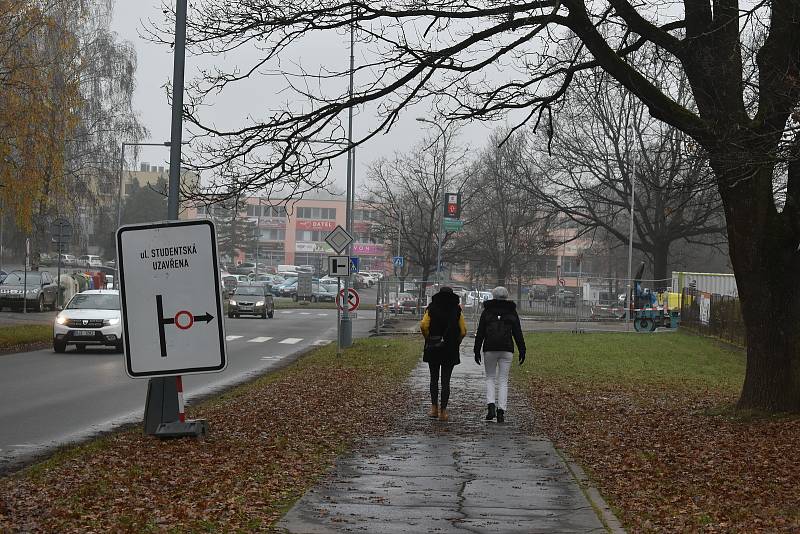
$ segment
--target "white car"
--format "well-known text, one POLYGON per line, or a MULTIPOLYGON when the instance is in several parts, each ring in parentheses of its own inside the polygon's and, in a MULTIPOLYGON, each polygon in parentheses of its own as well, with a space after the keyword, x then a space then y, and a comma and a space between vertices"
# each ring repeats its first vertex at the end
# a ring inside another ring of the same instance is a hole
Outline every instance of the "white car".
POLYGON ((102 267, 103 263, 100 257, 96 255, 84 255, 79 257, 77 261, 77 265, 81 266, 90 267, 102 267))
POLYGON ((84 352, 87 345, 112 346, 120 353, 123 349, 123 343, 119 292, 115 290, 90 290, 75 294, 55 320, 53 335, 53 348, 56 353, 64 353, 68 345, 75 345, 77 352, 84 352))
POLYGON ((60 256, 60 260, 62 264, 62 265, 69 266, 76 266, 77 264, 77 260, 75 256, 70 254, 61 254, 60 256))

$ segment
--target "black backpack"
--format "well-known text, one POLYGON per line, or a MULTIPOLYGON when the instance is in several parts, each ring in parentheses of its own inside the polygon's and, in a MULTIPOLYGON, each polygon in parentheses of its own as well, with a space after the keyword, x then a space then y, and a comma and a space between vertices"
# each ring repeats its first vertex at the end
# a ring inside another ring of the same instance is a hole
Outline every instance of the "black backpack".
POLYGON ((486 319, 486 334, 484 344, 484 350, 501 350, 513 352, 513 345, 512 336, 513 332, 511 323, 504 318, 502 314, 495 312, 488 312, 486 319))

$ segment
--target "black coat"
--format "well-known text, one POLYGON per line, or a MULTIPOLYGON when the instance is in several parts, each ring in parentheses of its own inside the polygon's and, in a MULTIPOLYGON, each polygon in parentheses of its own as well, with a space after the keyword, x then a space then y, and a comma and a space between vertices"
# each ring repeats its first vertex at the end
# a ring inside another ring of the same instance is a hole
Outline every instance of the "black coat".
POLYGON ((447 292, 440 292, 433 295, 431 302, 426 311, 430 319, 429 336, 444 336, 445 346, 433 351, 425 350, 422 361, 446 365, 460 365, 460 344, 462 339, 459 323, 461 312, 459 304, 459 298, 456 294, 447 292))
POLYGON ((526 353, 526 348, 519 317, 516 310, 516 306, 513 301, 492 299, 483 303, 484 308, 479 321, 474 347, 474 353, 479 354, 482 347, 484 351, 499 351, 514 352, 514 341, 520 354, 526 353), (486 340, 486 327, 487 317, 491 315, 497 315, 501 316, 503 321, 511 325, 512 336, 501 345, 495 346, 491 346, 489 340, 486 340))

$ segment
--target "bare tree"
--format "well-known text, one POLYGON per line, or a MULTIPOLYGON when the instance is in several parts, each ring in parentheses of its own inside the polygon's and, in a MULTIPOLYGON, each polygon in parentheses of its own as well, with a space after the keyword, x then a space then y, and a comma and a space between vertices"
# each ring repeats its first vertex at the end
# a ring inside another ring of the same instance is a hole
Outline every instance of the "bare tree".
POLYGON ((474 200, 465 207, 465 217, 469 220, 457 240, 464 258, 469 260, 472 267, 478 271, 489 271, 494 274, 498 285, 505 285, 512 274, 518 274, 531 259, 547 247, 548 237, 549 216, 534 193, 513 184, 524 183, 529 186, 537 182, 539 175, 534 172, 530 156, 527 136, 522 132, 511 134, 505 130, 497 130, 490 137, 486 146, 481 152, 470 173, 471 177, 465 186, 474 200))
MULTIPOLYGON (((796 1, 758 2, 741 9, 738 0, 658 0, 635 5, 628 0, 585 1, 567 0, 516 2, 501 0, 479 3, 457 0, 374 2, 301 0, 289 3, 272 0, 232 3, 225 0, 207 0, 192 11, 187 40, 194 53, 224 54, 246 46, 261 52, 256 62, 206 71, 193 85, 185 112, 203 142, 199 168, 214 168, 247 152, 249 166, 245 187, 258 189, 281 181, 311 185, 324 177, 332 159, 344 153, 349 146, 339 118, 347 108, 378 103, 379 121, 355 142, 358 146, 392 125, 403 108, 427 98, 446 120, 495 119, 512 110, 523 110, 522 123, 550 118, 555 103, 563 97, 577 73, 600 67, 646 105, 650 115, 689 135, 707 154, 723 204, 731 256, 738 284, 747 334, 748 366, 739 406, 769 410, 800 411, 800 276, 800 163, 793 147, 797 125, 790 116, 800 102, 800 4, 796 1), (264 119, 226 130, 202 119, 203 102, 269 68, 282 75, 301 97, 263 112, 264 119), (320 68, 312 73, 294 70, 279 60, 312 33, 346 31, 355 26, 363 52, 352 97, 344 90, 350 69, 320 68), (662 57, 669 58, 686 77, 696 109, 679 103, 672 84, 664 84, 627 58, 648 43, 662 57), (786 168, 786 201, 776 202, 774 180, 782 168, 786 168)), ((171 31, 160 33, 169 44, 171 31)))
MULTIPOLYGON (((601 229, 619 242, 628 244, 632 186, 635 187, 634 248, 643 252, 650 262, 654 280, 667 280, 671 246, 678 241, 719 247, 725 243, 725 227, 722 206, 711 169, 693 141, 683 132, 650 116, 640 100, 600 70, 577 75, 558 115, 551 138, 541 138, 535 160, 538 164, 534 181, 520 183, 554 210, 575 222, 581 230, 575 237, 601 229)), ((649 65, 642 68, 654 69, 656 74, 667 72, 667 65, 647 58, 649 65)), ((685 79, 680 79, 677 94, 686 99, 685 79)))
MULTIPOLYGON (((380 159, 370 164, 366 177, 367 183, 362 201, 377 214, 373 235, 386 241, 394 248, 399 237, 402 247, 402 255, 419 268, 422 280, 428 281, 436 270, 437 248, 444 205, 444 193, 461 189, 463 180, 460 170, 465 152, 453 146, 454 133, 446 131, 442 143, 437 139, 423 139, 408 153, 395 155, 394 159, 380 159)), ((448 260, 454 258, 446 252, 453 236, 452 231, 442 234, 443 259, 448 260)))

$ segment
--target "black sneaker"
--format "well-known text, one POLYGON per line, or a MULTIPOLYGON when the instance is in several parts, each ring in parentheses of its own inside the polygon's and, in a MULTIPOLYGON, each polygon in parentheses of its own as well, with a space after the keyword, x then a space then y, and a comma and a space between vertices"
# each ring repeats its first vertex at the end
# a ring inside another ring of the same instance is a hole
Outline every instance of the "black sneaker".
POLYGON ((497 422, 499 423, 503 423, 504 421, 504 410, 502 409, 497 409, 496 412, 497 418, 497 422))
POLYGON ((488 411, 486 417, 486 421, 493 420, 496 416, 496 408, 495 403, 489 403, 488 406, 488 411))

